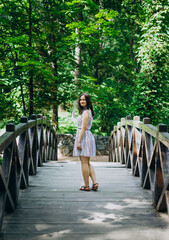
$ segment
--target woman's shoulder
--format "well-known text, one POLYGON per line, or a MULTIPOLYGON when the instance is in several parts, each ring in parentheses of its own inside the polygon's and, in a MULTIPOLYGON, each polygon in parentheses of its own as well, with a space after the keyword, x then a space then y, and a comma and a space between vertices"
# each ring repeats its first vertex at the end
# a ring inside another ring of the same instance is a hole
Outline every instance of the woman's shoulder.
POLYGON ((91 116, 91 110, 89 109, 85 109, 82 114, 83 116, 86 115, 91 116))

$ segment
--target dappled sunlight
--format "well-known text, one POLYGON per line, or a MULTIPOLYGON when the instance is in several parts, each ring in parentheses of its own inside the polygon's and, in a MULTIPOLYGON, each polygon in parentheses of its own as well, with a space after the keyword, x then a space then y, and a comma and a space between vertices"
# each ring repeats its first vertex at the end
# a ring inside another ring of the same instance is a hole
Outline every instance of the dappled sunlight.
POLYGON ((161 226, 159 225, 158 227, 154 229, 155 228, 151 229, 153 228, 148 228, 144 230, 144 236, 148 238, 148 239, 153 236, 156 237, 153 239, 163 239, 167 240, 169 237, 169 229, 165 229, 161 226), (161 231, 158 230, 161 229, 161 231))
POLYGON ((146 230, 142 229, 136 229, 133 233, 132 229, 128 228, 124 228, 119 230, 121 231, 113 230, 108 232, 104 234, 104 236, 101 234, 97 234, 97 237, 92 235, 88 236, 81 237, 81 240, 119 240, 135 240, 133 239, 140 240, 151 240, 149 239, 157 240, 161 239, 163 240, 167 240, 168 238, 168 230, 164 232, 159 231, 159 229, 157 230, 158 234, 157 236, 156 234, 156 230, 155 232, 153 231, 154 229, 149 230, 148 226, 146 230))
POLYGON ((150 205, 150 203, 144 200, 142 200, 127 198, 129 199, 124 199, 123 202, 128 204, 128 207, 133 207, 131 208, 135 207, 139 207, 142 206, 143 207, 145 205, 150 205))
POLYGON ((121 222, 123 220, 128 218, 129 217, 124 217, 119 215, 119 214, 112 213, 96 212, 92 212, 92 213, 90 212, 91 217, 85 218, 80 220, 84 223, 93 223, 98 224, 102 223, 108 225, 110 224, 111 227, 113 226, 111 224, 117 222, 121 222))
POLYGON ((122 206, 118 204, 111 203, 107 203, 104 207, 105 209, 116 210, 121 210, 125 208, 126 208, 126 206, 122 206))
POLYGON ((100 166, 98 167, 105 167, 103 168, 108 167, 119 167, 124 166, 117 162, 96 162, 92 161, 93 166, 98 166, 96 167, 100 166))
POLYGON ((35 228, 37 231, 41 231, 46 230, 52 228, 56 227, 54 226, 56 225, 44 224, 35 224, 35 228))
MULTIPOLYGON (((78 163, 74 161, 75 162, 68 161, 68 163, 74 165, 78 163)), ((77 160, 78 160, 78 159, 77 158, 77 160)))
POLYGON ((104 234, 104 237, 101 233, 101 235, 97 234, 97 239, 96 236, 87 236, 83 238, 80 239, 87 240, 97 240, 95 239, 100 240, 129 240, 133 239, 142 240, 144 239, 139 238, 136 234, 134 239, 133 234, 130 229, 126 229, 124 230, 119 231, 121 232, 117 231, 109 231, 109 232, 104 234))
POLYGON ((156 213, 151 204, 150 194, 142 194, 139 185, 133 186, 134 179, 129 176, 127 172, 122 170, 109 168, 107 163, 95 163, 98 167, 97 173, 100 185, 98 192, 84 192, 77 190, 81 179, 80 170, 80 162, 63 161, 55 163, 51 162, 45 163, 41 170, 41 174, 35 176, 31 178, 31 185, 29 189, 24 190, 20 197, 22 203, 15 213, 6 217, 6 224, 4 228, 4 233, 9 236, 16 236, 13 240, 25 239, 44 240, 106 240, 130 240, 134 239, 141 240, 165 240, 168 233, 168 222, 163 220, 160 215, 156 213), (165 230, 162 238, 158 237, 161 230, 165 230), (121 182, 126 184, 121 186, 121 182))
POLYGON ((31 239, 38 239, 36 240, 43 239, 41 240, 46 239, 52 239, 50 240, 60 239, 60 238, 65 236, 65 234, 67 234, 71 233, 71 230, 70 229, 66 229, 61 231, 56 232, 52 232, 47 234, 43 234, 33 238, 31 239))

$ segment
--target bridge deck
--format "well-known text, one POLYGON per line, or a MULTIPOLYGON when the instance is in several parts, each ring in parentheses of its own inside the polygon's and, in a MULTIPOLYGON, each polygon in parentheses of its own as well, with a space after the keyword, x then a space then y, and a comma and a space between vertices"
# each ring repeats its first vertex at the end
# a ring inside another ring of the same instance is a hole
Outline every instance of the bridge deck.
POLYGON ((55 239, 76 240, 131 240, 135 239, 140 240, 167 240, 169 235, 169 217, 164 214, 159 214, 152 208, 151 196, 150 192, 141 188, 139 178, 131 176, 130 170, 125 168, 125 166, 118 163, 98 162, 93 162, 97 175, 100 187, 98 192, 83 192, 78 190, 82 183, 81 171, 80 166, 80 162, 72 161, 62 161, 58 162, 51 162, 45 163, 43 167, 38 169, 38 175, 30 177, 30 188, 20 191, 20 197, 18 209, 13 213, 5 216, 3 226, 1 239, 6 240, 26 240, 30 239, 43 240, 57 240, 55 239))

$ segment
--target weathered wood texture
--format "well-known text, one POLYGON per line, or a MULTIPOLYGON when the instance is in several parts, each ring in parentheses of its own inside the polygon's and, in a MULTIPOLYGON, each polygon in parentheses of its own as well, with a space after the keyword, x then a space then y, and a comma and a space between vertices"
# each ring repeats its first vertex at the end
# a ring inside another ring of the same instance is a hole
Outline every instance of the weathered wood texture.
POLYGON ((150 118, 144 118, 142 123, 137 115, 132 121, 130 115, 125 118, 121 118, 121 123, 120 121, 111 133, 110 140, 110 144, 109 161, 118 162, 125 164, 127 168, 131 168, 133 176, 140 176, 141 186, 146 189, 151 189, 153 205, 158 211, 167 212, 169 213, 169 133, 167 133, 167 128, 164 124, 160 124, 156 127, 150 124, 150 118))
POLYGON ((30 187, 20 191, 20 197, 19 205, 15 212, 11 214, 5 214, 2 230, 2 239, 5 240, 64 240, 149 240, 167 240, 169 235, 169 223, 167 214, 159 214, 153 207, 151 201, 151 195, 150 191, 143 190, 140 186, 139 178, 134 179, 131 175, 131 169, 128 169, 119 163, 107 162, 92 162, 95 169, 99 186, 98 192, 83 192, 78 190, 83 183, 80 162, 64 161, 60 162, 52 161, 43 164, 43 167, 38 170, 38 174, 30 177, 30 187))
POLYGON ((57 138, 55 132, 52 128, 49 121, 47 121, 45 117, 43 117, 39 114, 38 116, 32 115, 30 120, 28 121, 27 117, 21 117, 21 123, 15 126, 14 124, 7 124, 6 128, 6 132, 0 137, 0 155, 2 162, 0 165, 0 230, 1 228, 3 219, 4 211, 9 212, 14 211, 17 206, 18 202, 19 188, 23 189, 28 187, 29 183, 29 175, 35 175, 37 172, 37 167, 40 166, 49 159, 52 160, 57 159, 57 138))

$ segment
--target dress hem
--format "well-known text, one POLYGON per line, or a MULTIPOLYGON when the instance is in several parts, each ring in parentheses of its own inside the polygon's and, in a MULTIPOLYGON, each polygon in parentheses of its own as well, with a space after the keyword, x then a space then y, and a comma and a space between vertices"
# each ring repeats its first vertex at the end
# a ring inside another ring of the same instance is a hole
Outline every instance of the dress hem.
POLYGON ((96 155, 91 156, 90 154, 90 156, 84 155, 73 155, 73 157, 82 157, 80 156, 85 157, 96 157, 96 155))

